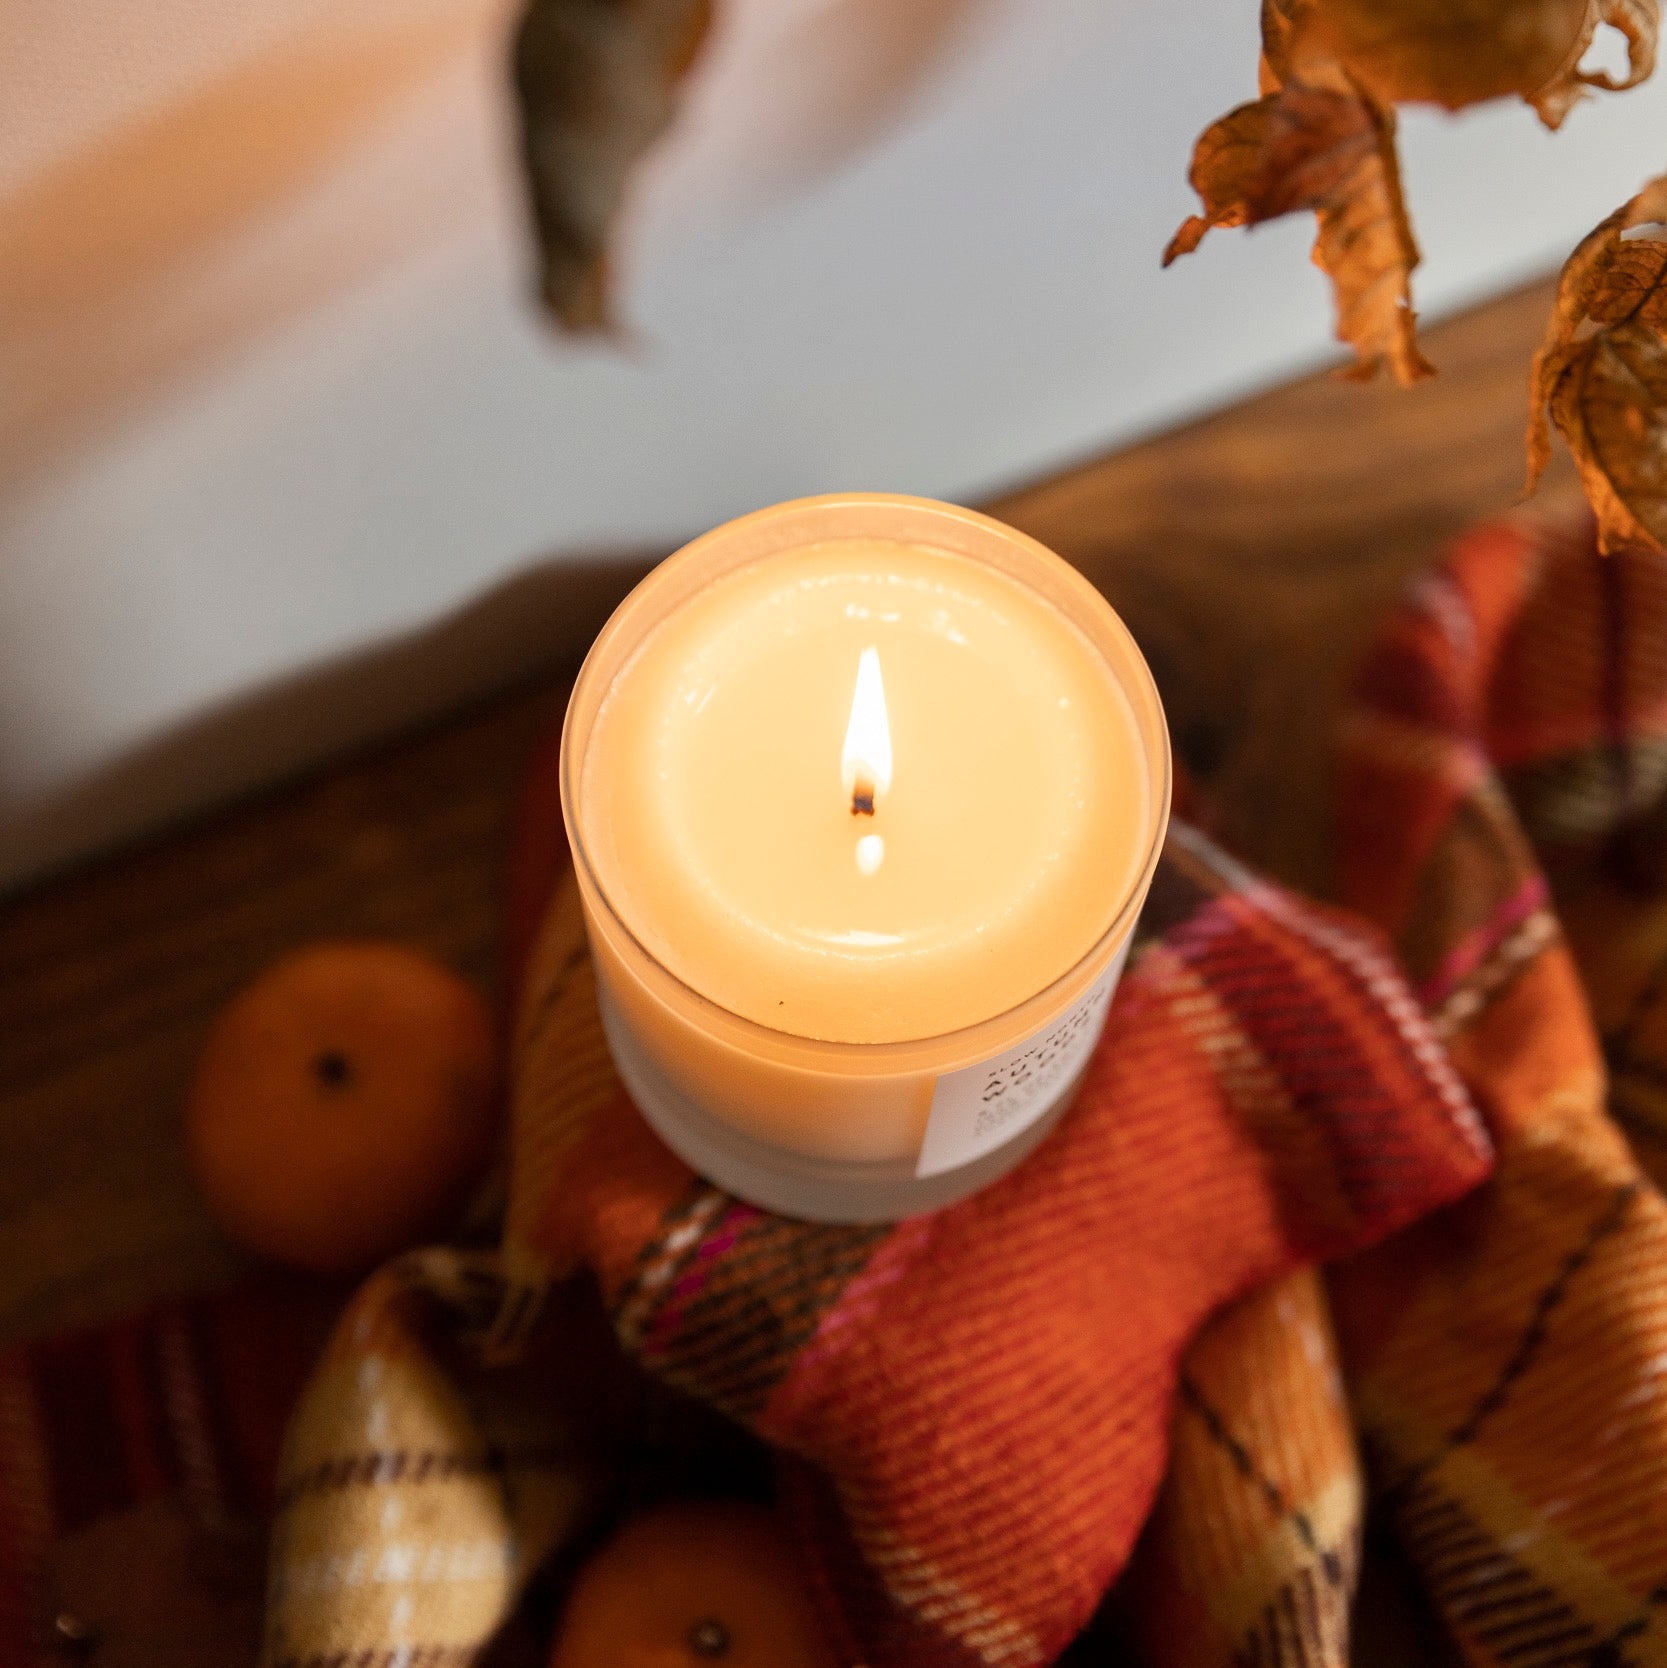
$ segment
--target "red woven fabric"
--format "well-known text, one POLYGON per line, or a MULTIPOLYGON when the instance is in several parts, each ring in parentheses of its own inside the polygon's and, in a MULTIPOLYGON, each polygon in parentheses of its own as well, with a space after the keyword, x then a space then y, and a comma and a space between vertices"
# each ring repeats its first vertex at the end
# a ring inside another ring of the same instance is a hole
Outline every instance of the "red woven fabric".
POLYGON ((1662 1195, 1667 989, 1667 555, 1638 548, 1601 556, 1589 516, 1568 520, 1514 517, 1466 534, 1385 626, 1342 728, 1344 886, 1386 928, 1497 1143, 1496 1175, 1464 1204, 1334 1276, 1333 1299, 1358 1431, 1372 1463, 1381 1506, 1467 1661, 1491 1666, 1667 1662, 1667 1204, 1662 1195))
MULTIPOLYGON (((60 1335, 0 1356, 0 1668, 33 1668, 50 1658, 51 1620, 59 1607, 77 1605, 60 1581, 63 1550, 85 1534, 164 1503, 195 1541, 200 1565, 185 1583, 163 1548, 147 1570, 143 1529, 134 1536, 135 1567, 112 1575, 101 1587, 128 1592, 159 1585, 162 1623, 170 1595, 202 1631, 204 1609, 234 1587, 259 1592, 264 1534, 285 1426, 345 1294, 338 1284, 266 1275, 227 1290, 174 1301, 106 1325, 60 1335)), ((256 1644, 249 1618, 230 1605, 207 1623, 248 1629, 223 1639, 223 1659, 248 1659, 256 1644)), ((112 1642, 126 1661, 153 1656, 167 1641, 126 1633, 112 1642)), ((193 1628, 180 1623, 173 1639, 180 1660, 202 1660, 193 1628)))
POLYGON ((1183 825, 1174 831, 1145 915, 1143 933, 1077 1105, 1041 1149, 1018 1170, 961 1205, 889 1228, 814 1226, 766 1214, 699 1181, 655 1139, 622 1096, 589 1122, 552 1177, 530 1235, 549 1264, 583 1258, 600 1274, 622 1341, 655 1373, 758 1431, 783 1453, 785 1493, 845 1660, 916 1667, 1050 1661, 1081 1628, 1126 1560, 1162 1474, 1179 1360, 1202 1321, 1230 1298, 1306 1264, 1355 1251, 1468 1190, 1486 1174, 1490 1151, 1467 1099, 1381 946, 1357 924, 1263 884, 1183 825))

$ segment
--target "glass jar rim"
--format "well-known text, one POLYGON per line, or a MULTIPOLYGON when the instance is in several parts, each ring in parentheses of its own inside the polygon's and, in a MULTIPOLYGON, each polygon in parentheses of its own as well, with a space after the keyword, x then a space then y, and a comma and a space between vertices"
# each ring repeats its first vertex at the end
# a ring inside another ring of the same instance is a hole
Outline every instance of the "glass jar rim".
POLYGON ((977 1040, 994 1031, 1012 1029, 1035 1010, 1037 1024, 1089 981, 1133 929, 1162 850, 1172 796, 1172 756, 1161 698, 1144 657, 1120 615, 1081 573, 1033 537, 976 510, 916 496, 877 493, 833 493, 781 502, 726 522, 690 541, 657 565, 624 599, 599 632, 577 674, 566 709, 559 751, 560 800, 572 858, 581 888, 604 913, 606 926, 698 1013, 718 1020, 725 1029, 779 1049, 796 1045, 841 1063, 885 1060, 890 1066, 906 1055, 975 1052, 977 1040), (619 667, 604 663, 629 628, 636 627, 618 665, 684 597, 677 587, 692 568, 723 550, 725 574, 782 553, 848 538, 891 539, 985 561, 1060 608, 1107 665, 1131 704, 1151 780, 1146 843, 1131 874, 1127 896, 1105 931, 1060 974, 1017 1004, 955 1029, 921 1037, 879 1041, 838 1041, 772 1027, 726 1007, 687 982, 643 942, 610 895, 585 843, 576 795, 595 714, 619 667), (1038 572, 1048 574, 1078 608, 1069 609, 1033 581, 1038 572), (1032 570, 1028 575, 991 559, 996 549, 1017 557, 1032 570), (591 702, 590 720, 581 731, 574 715, 591 702))

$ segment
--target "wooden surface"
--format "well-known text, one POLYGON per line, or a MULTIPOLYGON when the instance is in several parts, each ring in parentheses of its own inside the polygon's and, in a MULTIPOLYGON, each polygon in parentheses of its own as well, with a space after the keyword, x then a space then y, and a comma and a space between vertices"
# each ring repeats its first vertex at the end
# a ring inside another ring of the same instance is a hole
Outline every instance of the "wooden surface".
MULTIPOLYGON (((497 982, 501 876, 511 802, 530 747, 561 710, 561 687, 532 688, 0 905, 0 1338, 96 1318, 146 1297, 213 1280, 237 1268, 194 1199, 177 1134, 182 1095, 201 1028, 227 995, 279 950, 315 936, 387 935, 429 947, 490 989, 497 982)), ((1511 504, 1520 484, 1527 362, 1543 326, 1550 286, 1535 285, 1429 333, 1441 377, 1410 393, 1316 376, 1134 449, 1077 468, 989 506, 1079 564, 1125 610, 1160 674, 1179 749, 1220 787, 1230 830, 1240 847, 1285 876, 1323 888, 1325 719, 1365 633, 1397 586, 1458 526, 1511 504)))

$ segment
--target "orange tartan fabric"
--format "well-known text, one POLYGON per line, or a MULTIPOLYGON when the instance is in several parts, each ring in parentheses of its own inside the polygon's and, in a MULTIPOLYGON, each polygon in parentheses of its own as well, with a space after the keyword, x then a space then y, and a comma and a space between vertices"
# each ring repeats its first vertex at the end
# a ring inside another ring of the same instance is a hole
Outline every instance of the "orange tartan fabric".
MULTIPOLYGON (((625 1344, 654 1373, 760 1432, 782 1455, 787 1500, 848 1661, 892 1665, 1051 1662, 1085 1623, 1128 1556, 1161 1476, 1178 1361, 1206 1313, 1299 1265, 1353 1251, 1471 1187, 1488 1169, 1486 1140, 1383 952, 1355 928, 1256 881, 1180 827, 1145 912, 1148 941, 1133 962, 1075 1110, 1027 1164, 960 1206, 889 1228, 827 1228, 769 1216, 690 1176, 620 1098, 599 1109, 542 1183, 530 1237, 557 1267, 579 1258, 596 1269, 625 1344)), ((537 1025, 522 1033, 522 1072, 556 1071, 572 1050, 567 1035, 547 1055, 537 1025)), ((535 956, 530 991, 572 951, 557 935, 535 956)))
POLYGON ((1394 621, 1366 672, 1343 738, 1346 890, 1393 935, 1424 1003, 1488 1120, 1499 1154, 1495 1179, 1471 1200, 1333 1278, 1333 1298, 1359 1430, 1384 1510, 1467 1657, 1478 1664, 1667 1662, 1667 1205, 1622 1130, 1657 1141, 1662 1104, 1667 902, 1659 887, 1667 765, 1667 557, 1637 550, 1600 558, 1585 517, 1564 525, 1512 520, 1469 535, 1394 621), (1600 1039, 1575 955, 1560 931, 1546 872, 1567 912, 1588 986, 1604 1008, 1625 991, 1600 1039), (1594 900, 1617 901, 1633 932, 1587 933, 1594 900), (1608 1042, 1623 1092, 1611 1099, 1603 1050, 1608 1042))
MULTIPOLYGON (((1365 1484, 1340 1372, 1324 1287, 1317 1271, 1309 1270, 1263 1288, 1224 1311, 1195 1340, 1183 1363, 1165 1482, 1118 1596, 1151 1664, 1264 1664, 1308 1668, 1339 1668, 1350 1660, 1365 1505, 1365 1484)), ((1377 1662, 1398 1660, 1379 1646, 1377 1662)))
MULTIPOLYGON (((819 1227, 765 1214, 694 1178, 614 1093, 556 1143, 519 1230, 551 1269, 582 1261, 597 1271, 626 1347, 656 1375, 757 1431, 781 1454, 785 1501, 847 1662, 898 1664, 1047 1663, 1081 1630, 1126 1559, 1161 1478, 1178 1361, 1201 1320, 1227 1300, 1303 1265, 1356 1250, 1475 1185, 1490 1154, 1473 1112, 1383 951, 1354 926, 1256 880, 1184 827, 1177 828, 1155 885, 1137 951, 1075 1109, 1031 1160, 966 1203, 892 1227, 819 1227)), ((571 1071, 576 1024, 562 1004, 588 999, 564 906, 533 958, 519 1070, 535 1086, 571 1071)))
POLYGON ((1169 1474, 1127 1588, 1156 1663, 1343 1663, 1349 1659, 1352 1538, 1363 1490, 1433 1611, 1423 1636, 1404 1614, 1372 1613, 1374 1659, 1424 1662, 1459 1652, 1477 1665, 1610 1667, 1667 1662, 1667 1213, 1659 1189, 1667 1143, 1667 558, 1637 550, 1601 559, 1585 514, 1567 521, 1515 516, 1465 536, 1387 624, 1363 672, 1340 734, 1340 846, 1346 895, 1392 934, 1419 996, 1486 1118, 1499 1155, 1494 1178, 1465 1201, 1328 1275, 1329 1295, 1291 1281, 1227 1312, 1188 1353, 1169 1474))
MULTIPOLYGON (((1472 1185, 1487 1166, 1486 1144, 1405 990, 1378 948, 1357 929, 1260 882, 1195 834, 1178 828, 1155 887, 1138 951, 1080 1106, 1034 1161, 966 1205, 894 1229, 809 1227, 762 1214, 695 1180, 620 1100, 599 1035, 572 890, 558 892, 532 955, 518 1046, 517 1173, 507 1248, 510 1275, 531 1286, 580 1260, 597 1270, 626 1346, 656 1374, 757 1430, 783 1454, 784 1492, 852 1662, 1047 1662, 1083 1624, 1125 1561, 1161 1474, 1178 1359, 1201 1320, 1227 1298, 1303 1265, 1356 1248, 1472 1185)), ((558 846, 542 796, 531 796, 523 846, 558 846)), ((1337 1516, 1335 1561, 1352 1568, 1359 1512, 1337 1516)))

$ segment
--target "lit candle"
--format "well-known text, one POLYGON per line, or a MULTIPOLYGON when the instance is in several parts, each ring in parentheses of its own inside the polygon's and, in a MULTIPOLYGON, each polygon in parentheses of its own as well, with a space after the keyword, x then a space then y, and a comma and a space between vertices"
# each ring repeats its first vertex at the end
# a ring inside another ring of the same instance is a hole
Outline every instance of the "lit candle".
POLYGON ((1099 593, 1043 547, 982 515, 921 500, 844 495, 779 506, 715 530, 660 566, 623 604, 594 646, 572 695, 563 747, 563 797, 614 1058, 645 1117, 697 1169, 755 1202, 803 1215, 854 1220, 903 1214, 959 1196, 1022 1157, 1066 1103, 1099 1032, 1168 817, 1169 758, 1160 705, 1140 653, 1099 593))

